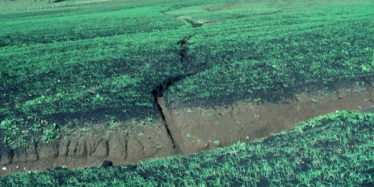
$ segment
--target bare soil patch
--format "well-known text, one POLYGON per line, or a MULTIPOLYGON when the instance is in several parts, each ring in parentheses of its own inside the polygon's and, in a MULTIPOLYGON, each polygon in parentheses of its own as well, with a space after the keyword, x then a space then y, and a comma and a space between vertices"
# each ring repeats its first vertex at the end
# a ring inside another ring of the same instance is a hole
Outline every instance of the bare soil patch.
POLYGON ((245 142, 249 143, 256 139, 268 136, 272 134, 291 129, 299 122, 307 120, 311 118, 340 110, 356 110, 366 112, 373 111, 374 102, 373 87, 368 87, 367 89, 357 92, 350 89, 340 90, 334 94, 328 95, 322 91, 313 95, 304 93, 297 95, 297 100, 287 102, 280 104, 259 104, 251 102, 238 102, 231 105, 213 108, 205 108, 201 107, 193 108, 174 108, 171 106, 167 111, 170 117, 178 131, 181 144, 180 145, 181 154, 189 154, 205 150, 210 150, 219 147, 231 145, 239 140, 245 142))
POLYGON ((249 143, 256 139, 293 128, 296 123, 321 115, 339 110, 355 110, 367 112, 374 112, 374 89, 370 85, 364 88, 341 89, 333 94, 327 94, 322 91, 311 94, 298 94, 295 100, 289 101, 279 104, 260 104, 252 102, 237 102, 230 105, 212 108, 196 107, 182 107, 170 106, 166 108, 162 97, 157 99, 162 111, 164 120, 154 120, 153 125, 137 126, 131 130, 118 128, 111 131, 88 131, 84 134, 77 132, 63 138, 59 141, 48 144, 39 144, 31 145, 28 149, 16 150, 7 150, 1 149, 0 156, 0 175, 6 175, 18 171, 42 170, 65 166, 69 168, 99 166, 106 160, 112 161, 115 165, 119 164, 134 163, 151 158, 161 158, 172 155, 185 155, 231 145, 239 140, 249 143))
POLYGON ((94 131, 86 132, 83 136, 81 132, 72 134, 56 142, 45 144, 35 144, 26 149, 14 150, 1 150, 0 155, 0 175, 6 175, 18 171, 22 172, 34 170, 42 170, 60 167, 64 167, 73 168, 82 167, 101 166, 104 160, 109 160, 116 164, 120 164, 133 163, 150 158, 164 157, 175 154, 172 142, 166 132, 164 124, 160 121, 155 121, 153 125, 149 127, 142 126, 134 128, 130 130, 124 130, 118 129, 113 132, 103 131, 92 133, 94 131))

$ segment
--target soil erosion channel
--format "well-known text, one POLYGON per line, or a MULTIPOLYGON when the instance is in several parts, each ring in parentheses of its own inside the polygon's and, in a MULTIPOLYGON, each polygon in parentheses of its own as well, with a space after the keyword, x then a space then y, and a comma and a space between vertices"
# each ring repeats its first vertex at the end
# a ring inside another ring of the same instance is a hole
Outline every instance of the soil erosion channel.
POLYGON ((171 106, 165 107, 163 96, 159 95, 157 99, 162 115, 150 125, 139 126, 132 128, 97 131, 101 124, 97 125, 96 132, 94 129, 77 130, 56 142, 45 144, 35 144, 26 149, 20 150, 0 150, 0 175, 5 175, 17 171, 40 170, 64 166, 71 168, 79 167, 100 166, 104 160, 109 160, 116 164, 135 163, 150 158, 160 158, 172 155, 186 155, 201 151, 210 150, 220 147, 231 145, 239 140, 248 143, 255 139, 293 128, 295 123, 338 110, 356 110, 368 112, 374 112, 373 87, 370 85, 365 88, 340 90, 334 94, 312 94, 298 94, 297 99, 279 104, 259 104, 248 102, 237 102, 227 106, 213 108, 195 107, 179 107, 171 106))

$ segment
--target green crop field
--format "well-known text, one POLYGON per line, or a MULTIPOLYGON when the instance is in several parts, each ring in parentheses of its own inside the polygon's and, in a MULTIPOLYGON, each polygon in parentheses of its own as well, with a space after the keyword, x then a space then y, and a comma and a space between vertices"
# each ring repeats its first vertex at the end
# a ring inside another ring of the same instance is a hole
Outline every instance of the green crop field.
MULTIPOLYGON (((317 90, 328 90, 328 94, 347 87, 371 85, 374 81, 374 3, 368 0, 353 1, 333 0, 328 2, 316 0, 311 1, 301 0, 292 1, 276 0, 206 0, 174 1, 164 0, 101 1, 87 2, 82 0, 50 1, 5 0, 0 3, 0 149, 19 149, 36 142, 49 143, 64 136, 64 132, 75 127, 88 127, 97 122, 105 123, 112 120, 153 119, 161 116, 157 98, 164 97, 167 106, 180 107, 188 106, 199 107, 211 107, 231 104, 237 101, 264 103, 279 103, 294 99, 297 94, 313 92, 317 90)), ((343 111, 314 119, 291 131, 269 137, 250 145, 238 143, 228 148, 184 158, 180 157, 109 168, 98 168, 69 170, 64 169, 26 174, 15 174, 0 178, 0 186, 13 186, 79 185, 87 182, 92 186, 155 186, 162 183, 168 186, 264 185, 303 184, 353 186, 374 183, 372 176, 373 171, 372 128, 374 117, 370 114, 343 111)))
POLYGON ((156 110, 152 90, 163 80, 170 76, 180 73, 180 65, 175 65, 179 60, 177 43, 190 30, 182 30, 176 33, 175 29, 187 27, 185 22, 162 15, 159 11, 163 7, 151 6, 140 6, 136 7, 124 5, 120 10, 115 6, 103 13, 101 7, 95 7, 88 10, 83 9, 52 16, 46 15, 36 12, 40 16, 26 15, 19 13, 5 14, 0 18, 2 31, 0 54, 1 70, 1 106, 0 115, 2 122, 0 128, 8 130, 2 131, 3 142, 15 147, 25 144, 27 133, 20 136, 20 132, 25 130, 31 133, 38 133, 43 126, 49 126, 56 122, 47 122, 62 116, 75 116, 94 111, 99 114, 119 113, 122 118, 151 115, 156 110), (144 12, 144 15, 137 15, 138 12, 144 12), (50 119, 45 122, 40 122, 46 119, 50 119))
POLYGON ((85 120, 103 120, 107 116, 124 119, 151 116, 158 111, 152 92, 156 91, 164 94, 167 103, 209 103, 213 100, 228 101, 245 100, 267 102, 278 102, 284 97, 291 98, 298 93, 326 87, 336 89, 334 82, 363 84, 368 81, 372 81, 374 76, 374 39, 373 4, 331 6, 309 7, 302 1, 286 6, 285 2, 279 1, 272 7, 260 3, 243 1, 231 4, 224 1, 155 2, 129 3, 101 6, 78 7, 19 12, 5 12, 0 15, 0 71, 1 79, 0 100, 0 116, 3 142, 13 147, 18 147, 31 141, 28 135, 42 133, 45 128, 56 133, 47 133, 57 137, 57 126, 65 127, 67 122, 79 117, 85 120), (90 118, 84 117, 87 113, 92 114, 90 118))
POLYGON ((335 113, 324 115, 298 125, 292 130, 272 135, 248 145, 240 142, 224 149, 219 149, 201 154, 196 154, 186 157, 169 157, 165 159, 151 160, 134 165, 115 166, 107 168, 99 167, 84 169, 60 169, 41 172, 19 173, 0 178, 0 186, 298 186, 370 186, 374 184, 373 172, 374 168, 373 132, 374 114, 340 111, 335 113))
POLYGON ((219 96, 231 96, 226 99, 250 94, 252 100, 257 99, 268 101, 280 100, 274 93, 285 92, 291 97, 299 92, 318 87, 322 88, 338 81, 345 81, 360 77, 373 78, 374 65, 373 56, 374 26, 371 12, 372 6, 363 6, 361 7, 340 7, 336 9, 329 7, 310 10, 307 8, 285 11, 275 14, 270 13, 265 15, 254 12, 241 12, 240 16, 230 13, 215 14, 211 19, 212 14, 203 12, 194 14, 191 19, 198 20, 213 20, 213 25, 199 28, 197 34, 189 39, 190 44, 189 53, 198 64, 210 63, 208 68, 172 86, 167 94, 167 99, 174 101, 199 100, 203 98, 215 98, 219 96), (371 15, 366 16, 365 12, 371 15))

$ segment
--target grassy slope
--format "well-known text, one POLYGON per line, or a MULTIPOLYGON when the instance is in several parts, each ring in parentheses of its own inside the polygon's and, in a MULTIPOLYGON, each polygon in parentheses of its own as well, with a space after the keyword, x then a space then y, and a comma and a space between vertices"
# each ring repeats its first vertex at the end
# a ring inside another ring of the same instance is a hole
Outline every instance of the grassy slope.
POLYGON ((227 148, 193 155, 185 157, 170 157, 166 159, 151 160, 135 165, 116 166, 108 168, 68 169, 49 170, 44 172, 19 173, 0 178, 0 186, 294 186, 298 185, 327 186, 369 186, 374 184, 374 156, 374 138, 373 134, 374 114, 370 113, 361 113, 346 111, 337 112, 321 116, 299 124, 292 130, 272 135, 248 145, 239 142, 227 148))

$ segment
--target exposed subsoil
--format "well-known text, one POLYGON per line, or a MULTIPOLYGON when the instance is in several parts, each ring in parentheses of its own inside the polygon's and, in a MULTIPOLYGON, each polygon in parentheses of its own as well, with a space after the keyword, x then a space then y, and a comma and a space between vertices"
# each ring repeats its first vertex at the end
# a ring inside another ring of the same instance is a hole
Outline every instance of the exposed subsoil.
POLYGON ((307 120, 314 117, 339 110, 357 110, 367 112, 374 112, 374 90, 371 85, 365 88, 340 90, 334 94, 328 94, 321 92, 313 94, 300 94, 293 100, 279 104, 259 104, 248 102, 238 102, 225 106, 213 108, 196 107, 190 108, 173 106, 165 107, 163 96, 157 98, 163 118, 143 126, 135 125, 131 128, 124 129, 119 127, 109 131, 103 127, 101 131, 95 131, 88 129, 84 131, 76 131, 57 142, 31 145, 28 149, 16 150, 0 150, 0 175, 6 175, 18 171, 42 170, 52 168, 65 166, 69 168, 101 166, 104 160, 111 160, 115 165, 119 164, 134 163, 151 158, 160 158, 172 155, 188 155, 193 153, 231 145, 239 140, 248 143, 258 138, 265 137, 278 132, 291 129, 298 122, 307 120))

